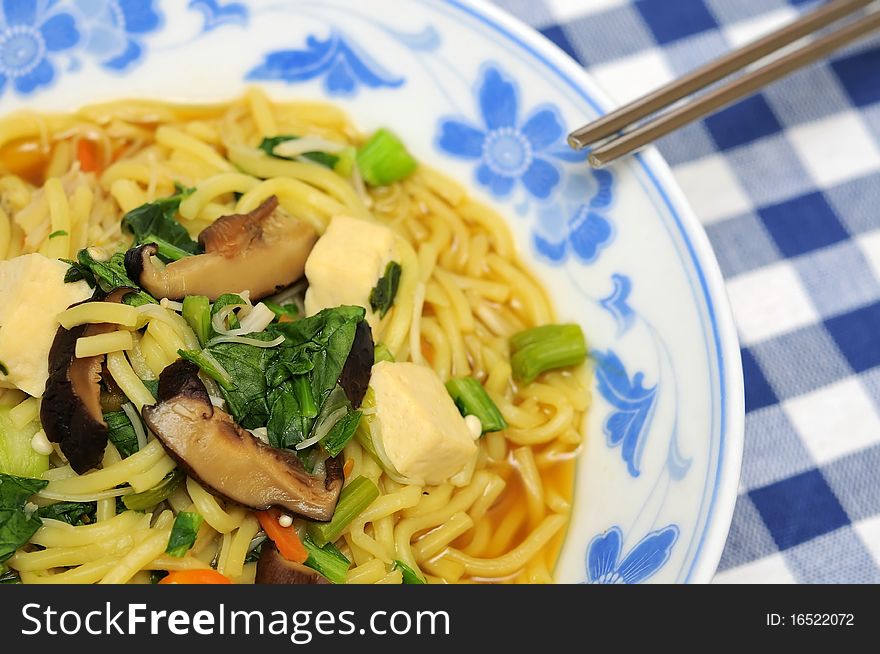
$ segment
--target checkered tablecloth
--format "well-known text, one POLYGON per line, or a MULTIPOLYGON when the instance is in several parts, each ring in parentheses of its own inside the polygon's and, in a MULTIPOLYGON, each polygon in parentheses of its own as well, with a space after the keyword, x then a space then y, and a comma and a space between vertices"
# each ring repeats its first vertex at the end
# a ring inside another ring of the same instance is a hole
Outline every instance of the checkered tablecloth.
MULTIPOLYGON (((724 274, 742 346, 746 407, 745 449, 740 490, 729 537, 716 578, 716 582, 880 582, 880 38, 875 37, 768 87, 759 94, 663 139, 658 145, 708 233, 724 274)), ((497 4, 531 24, 587 68, 615 100, 623 103, 734 47, 758 37, 816 6, 816 1, 792 0, 496 0, 497 4)))

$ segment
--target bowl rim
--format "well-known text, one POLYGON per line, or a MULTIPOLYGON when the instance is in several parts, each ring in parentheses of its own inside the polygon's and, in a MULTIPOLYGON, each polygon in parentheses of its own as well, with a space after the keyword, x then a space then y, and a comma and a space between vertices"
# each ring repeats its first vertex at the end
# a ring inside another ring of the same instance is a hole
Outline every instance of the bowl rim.
MULTIPOLYGON (((744 392, 740 346, 721 270, 705 230, 675 179, 669 165, 653 145, 633 155, 655 187, 671 214, 686 245, 697 273, 714 330, 715 351, 719 367, 721 419, 721 438, 711 499, 699 543, 684 581, 694 583, 709 583, 716 572, 728 535, 738 494, 743 452, 745 419, 744 392)), ((549 39, 514 15, 485 0, 443 0, 491 27, 539 60, 600 114, 604 114, 615 105, 589 72, 549 39)))

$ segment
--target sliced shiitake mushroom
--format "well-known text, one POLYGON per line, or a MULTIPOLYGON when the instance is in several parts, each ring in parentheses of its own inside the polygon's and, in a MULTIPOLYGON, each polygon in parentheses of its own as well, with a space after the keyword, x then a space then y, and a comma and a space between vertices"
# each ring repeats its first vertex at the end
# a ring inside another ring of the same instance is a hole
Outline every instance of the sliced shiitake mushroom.
POLYGON ((213 301, 222 294, 249 291, 252 300, 271 295, 302 277, 306 260, 319 235, 308 223, 291 217, 279 209, 277 197, 272 196, 252 212, 221 217, 199 235, 199 241, 205 250, 204 254, 189 256, 164 266, 154 258, 159 251, 155 244, 145 244, 126 252, 125 265, 128 275, 156 298, 180 299, 187 295, 206 295, 213 301))
POLYGON ((332 518, 343 482, 340 462, 336 458, 327 459, 324 474, 309 474, 293 451, 271 447, 234 422, 229 414, 213 406, 203 383, 198 377, 198 366, 179 359, 160 373, 157 404, 144 407, 143 416, 148 426, 162 442, 168 452, 189 474, 211 490, 229 500, 254 509, 263 510, 274 506, 313 520, 328 521, 332 518))
POLYGON ((315 570, 302 564, 290 561, 284 558, 271 541, 265 541, 262 547, 256 569, 255 584, 331 584, 328 579, 315 570))
MULTIPOLYGON (((40 415, 41 424, 49 441, 58 443, 74 471, 81 474, 98 465, 102 458, 108 441, 108 432, 102 411, 100 382, 105 355, 76 358, 75 353, 76 343, 79 338, 114 331, 117 326, 106 324, 83 324, 69 329, 59 327, 49 353, 49 375, 41 404, 40 415)), ((104 297, 96 297, 88 301, 120 302, 133 289, 119 288, 104 297)))
POLYGON ((345 362, 338 381, 347 398, 354 408, 359 408, 368 388, 375 356, 374 343, 370 326, 366 320, 361 320, 357 325, 351 349, 345 362))

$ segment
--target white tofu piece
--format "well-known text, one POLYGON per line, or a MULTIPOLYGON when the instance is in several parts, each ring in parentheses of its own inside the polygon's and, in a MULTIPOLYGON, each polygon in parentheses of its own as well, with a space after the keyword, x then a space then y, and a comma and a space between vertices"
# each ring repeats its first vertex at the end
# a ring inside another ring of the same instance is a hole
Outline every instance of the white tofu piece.
POLYGON ((369 299, 370 293, 384 273, 388 263, 399 258, 396 251, 394 231, 377 223, 345 216, 334 216, 330 222, 325 232, 317 242, 305 264, 305 274, 309 282, 305 298, 305 309, 308 317, 326 308, 344 305, 362 306, 367 310, 366 318, 374 332, 380 321, 379 315, 371 310, 369 299))
POLYGON ((26 254, 0 263, 0 360, 8 371, 7 375, 0 374, 0 388, 18 388, 35 397, 42 397, 48 376, 48 354, 58 328, 57 315, 73 304, 89 298, 93 292, 85 281, 66 283, 62 280, 70 266, 60 261, 37 254, 26 254))
POLYGON ((433 485, 443 483, 463 469, 477 453, 477 445, 467 425, 437 374, 431 368, 408 362, 382 362, 373 366, 370 384, 376 396, 376 418, 383 447, 389 459, 400 474, 433 485))

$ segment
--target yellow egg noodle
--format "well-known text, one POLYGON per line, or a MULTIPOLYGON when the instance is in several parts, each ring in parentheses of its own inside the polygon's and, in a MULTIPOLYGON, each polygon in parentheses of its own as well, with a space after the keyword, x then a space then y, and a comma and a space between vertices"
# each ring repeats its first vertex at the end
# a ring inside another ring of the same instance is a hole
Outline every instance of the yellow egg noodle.
MULTIPOLYGON (((542 287, 518 260, 512 237, 500 215, 473 200, 457 183, 422 165, 404 181, 372 188, 313 162, 268 157, 256 147, 264 137, 282 134, 309 135, 355 147, 365 139, 340 109, 324 103, 271 101, 256 88, 229 104, 195 107, 143 101, 111 102, 60 116, 21 112, 0 119, 0 161, 20 162, 0 177, 0 260, 36 251, 52 258, 75 259, 80 248, 96 247, 108 253, 126 250, 132 237, 121 230, 121 216, 142 204, 174 194, 176 184, 196 189, 179 206, 179 220, 193 237, 221 216, 252 211, 273 195, 285 211, 322 231, 337 214, 378 221, 394 230, 403 274, 394 305, 374 330, 374 340, 385 344, 397 360, 429 364, 442 379, 470 375, 480 381, 510 426, 482 436, 474 463, 446 483, 426 487, 391 477, 355 439, 344 447, 346 483, 361 475, 375 482, 382 493, 344 531, 335 544, 351 561, 348 583, 402 583, 399 559, 433 583, 484 582, 549 582, 571 510, 574 458, 580 448, 589 398, 586 366, 545 373, 528 385, 513 382, 508 337, 524 329, 553 322, 553 309, 542 287), (99 160, 110 162, 99 172, 81 170, 77 155, 81 139, 93 143, 99 160)), ((109 583, 150 582, 149 572, 215 568, 237 583, 253 583, 256 564, 245 559, 262 532, 253 512, 219 498, 188 477, 166 500, 149 512, 116 511, 117 498, 155 488, 177 466, 149 432, 143 448, 124 459, 110 443, 100 468, 77 476, 55 446, 45 488, 31 499, 40 507, 61 501, 97 501, 97 522, 76 527, 50 518, 7 563, 25 583, 109 583), (204 518, 193 548, 180 558, 164 554, 176 513, 194 511, 204 518)), ((64 326, 103 323, 112 331, 79 339, 76 356, 107 355, 106 370, 137 411, 156 401, 146 384, 178 358, 177 350, 198 348, 198 340, 186 321, 166 303, 140 306, 91 302, 70 309, 59 317, 64 326)), ((0 390, 0 405, 12 406, 11 417, 24 425, 38 418, 39 401, 13 389, 0 390)))

